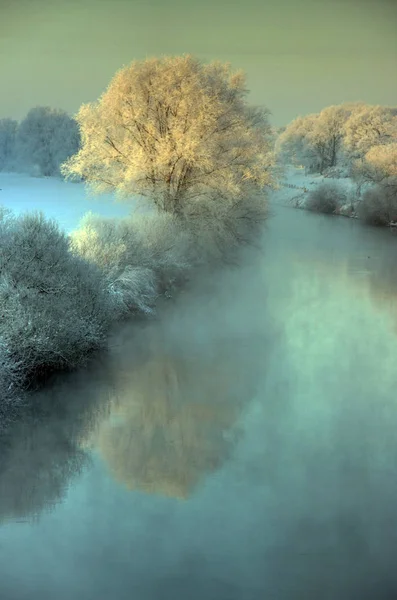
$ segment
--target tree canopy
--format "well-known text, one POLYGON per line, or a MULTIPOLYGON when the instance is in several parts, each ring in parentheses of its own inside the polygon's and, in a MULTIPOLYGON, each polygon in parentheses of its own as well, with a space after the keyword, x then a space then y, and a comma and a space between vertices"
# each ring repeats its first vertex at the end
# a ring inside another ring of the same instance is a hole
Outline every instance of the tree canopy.
POLYGON ((76 117, 82 137, 82 148, 63 165, 62 172, 67 177, 81 176, 95 193, 114 192, 121 198, 144 197, 156 205, 158 209, 181 215, 187 206, 205 205, 208 201, 230 203, 258 192, 273 184, 273 133, 268 121, 268 109, 248 106, 244 74, 231 72, 230 65, 217 62, 206 64, 188 54, 183 56, 155 58, 133 62, 116 73, 109 86, 96 103, 82 105, 76 117))

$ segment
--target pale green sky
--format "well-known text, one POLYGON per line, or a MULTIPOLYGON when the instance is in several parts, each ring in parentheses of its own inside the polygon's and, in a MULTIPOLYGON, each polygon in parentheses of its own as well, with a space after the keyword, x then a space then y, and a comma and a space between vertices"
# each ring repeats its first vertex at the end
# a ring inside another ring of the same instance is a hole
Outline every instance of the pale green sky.
POLYGON ((397 0, 203 0, 199 2, 190 0, 0 0, 0 117, 22 118, 33 105, 49 105, 75 113, 82 102, 95 101, 109 83, 116 70, 133 60, 155 55, 191 53, 205 60, 220 59, 246 71, 251 102, 268 106, 273 113, 272 122, 276 125, 285 124, 300 114, 316 112, 327 105, 358 100, 375 104, 397 104, 397 0))

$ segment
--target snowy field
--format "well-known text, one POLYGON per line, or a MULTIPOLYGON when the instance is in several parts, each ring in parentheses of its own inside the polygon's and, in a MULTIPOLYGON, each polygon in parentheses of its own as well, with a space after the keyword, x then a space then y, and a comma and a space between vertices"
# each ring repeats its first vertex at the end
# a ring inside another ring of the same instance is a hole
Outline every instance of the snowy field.
POLYGON ((56 178, 37 178, 17 173, 0 173, 0 204, 12 210, 16 215, 37 210, 41 210, 48 217, 56 219, 62 229, 68 233, 77 227, 80 220, 85 214, 90 211, 103 216, 109 216, 122 217, 127 215, 133 210, 143 210, 137 207, 137 202, 131 203, 116 201, 112 195, 102 195, 98 197, 90 197, 83 183, 66 182, 56 178))
POLYGON ((317 186, 325 181, 334 183, 343 188, 347 198, 355 194, 356 184, 349 178, 327 178, 318 174, 311 174, 305 175, 305 168, 296 168, 288 165, 285 169, 285 176, 280 183, 280 189, 271 192, 270 197, 272 201, 285 206, 293 206, 304 201, 308 193, 317 186))

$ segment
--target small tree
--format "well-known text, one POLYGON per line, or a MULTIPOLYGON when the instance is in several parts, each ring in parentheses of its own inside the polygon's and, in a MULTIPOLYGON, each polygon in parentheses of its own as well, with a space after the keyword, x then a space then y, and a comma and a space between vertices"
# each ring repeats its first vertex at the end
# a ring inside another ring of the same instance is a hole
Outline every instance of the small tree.
MULTIPOLYGON (((66 177, 82 176, 95 193, 115 191, 121 199, 136 195, 145 198, 160 210, 182 217, 193 212, 207 211, 219 205, 228 206, 239 203, 245 216, 250 212, 250 196, 273 184, 272 169, 274 165, 272 129, 268 124, 268 110, 248 106, 244 74, 231 72, 230 66, 218 63, 205 64, 188 55, 180 57, 167 57, 132 63, 119 71, 97 103, 82 105, 76 117, 82 136, 82 148, 62 166, 62 172, 66 177)), ((265 214, 265 200, 261 201, 265 214)))
POLYGON ((66 159, 78 151, 80 144, 80 136, 77 124, 65 111, 40 106, 31 109, 18 128, 16 143, 18 157, 22 168, 31 169, 38 166, 40 174, 46 176, 56 176, 60 174, 59 167, 66 159))
POLYGON ((18 123, 12 119, 6 118, 4 119, 0 119, 0 170, 4 170, 12 168, 15 155, 15 141, 18 123))

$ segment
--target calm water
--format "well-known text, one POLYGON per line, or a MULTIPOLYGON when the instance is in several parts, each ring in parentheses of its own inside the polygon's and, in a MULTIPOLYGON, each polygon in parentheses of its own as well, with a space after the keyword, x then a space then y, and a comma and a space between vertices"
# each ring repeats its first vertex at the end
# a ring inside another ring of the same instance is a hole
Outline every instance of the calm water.
POLYGON ((237 271, 197 283, 196 289, 185 293, 163 310, 160 319, 144 325, 124 328, 112 336, 110 356, 97 361, 86 372, 54 380, 52 387, 35 398, 37 412, 19 424, 0 443, 0 599, 5 600, 132 600, 252 600, 257 599, 352 600, 397 598, 395 559, 397 552, 397 239, 390 232, 364 228, 354 220, 314 215, 276 206, 266 229, 264 252, 237 271))

